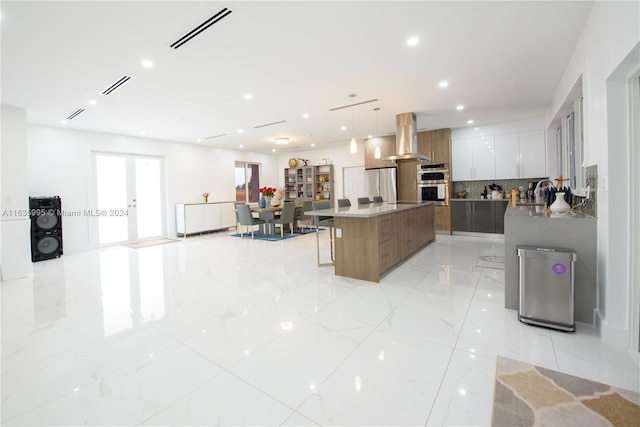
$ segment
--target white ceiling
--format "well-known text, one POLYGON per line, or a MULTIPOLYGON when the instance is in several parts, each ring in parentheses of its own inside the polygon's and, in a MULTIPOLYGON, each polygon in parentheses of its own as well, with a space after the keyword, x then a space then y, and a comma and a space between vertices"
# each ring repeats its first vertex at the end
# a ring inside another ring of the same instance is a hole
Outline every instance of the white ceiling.
POLYGON ((319 148, 356 138, 395 132, 395 114, 415 111, 419 128, 464 127, 470 118, 478 125, 541 116, 547 108, 591 8, 591 2, 563 1, 463 2, 319 2, 105 1, 21 1, 1 1, 1 103, 26 108, 29 123, 121 134, 169 140, 217 146, 267 152, 276 147, 274 137, 290 137, 289 149, 307 149, 312 142, 319 148), (167 46, 226 6, 232 13, 177 50, 167 46), (132 79, 108 97, 99 93, 123 75, 132 79), (373 99, 379 101, 331 112, 331 108, 373 99), (86 110, 63 126, 60 121, 79 108, 86 110), (405 42, 411 36, 419 37, 419 44, 410 48, 405 42), (149 70, 140 64, 143 59, 150 59, 155 66, 149 70), (255 129, 261 125, 285 120, 281 124, 255 129), (444 79, 450 83, 444 90, 437 85, 444 79), (458 104, 466 106, 462 112, 455 111, 458 104), (98 102, 94 107, 87 104, 90 98, 98 102), (254 97, 248 101, 243 98, 248 92, 254 97), (210 141, 204 138, 227 133, 210 141))

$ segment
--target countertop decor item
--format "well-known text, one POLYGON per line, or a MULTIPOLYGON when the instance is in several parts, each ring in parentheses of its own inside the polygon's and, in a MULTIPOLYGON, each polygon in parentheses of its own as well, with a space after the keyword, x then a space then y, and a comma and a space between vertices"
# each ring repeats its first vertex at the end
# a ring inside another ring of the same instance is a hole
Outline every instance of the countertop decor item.
POLYGON ((203 192, 202 195, 203 199, 203 203, 207 203, 208 201, 208 196, 211 194, 208 192, 203 192))
POLYGON ((270 204, 271 200, 278 188, 265 186, 265 187, 258 188, 261 195, 261 197, 259 201, 259 206, 260 208, 264 208, 271 205, 270 204))
POLYGON ((571 211, 571 206, 566 202, 565 197, 565 192, 557 192, 555 195, 556 199, 549 208, 553 213, 565 213, 571 211))

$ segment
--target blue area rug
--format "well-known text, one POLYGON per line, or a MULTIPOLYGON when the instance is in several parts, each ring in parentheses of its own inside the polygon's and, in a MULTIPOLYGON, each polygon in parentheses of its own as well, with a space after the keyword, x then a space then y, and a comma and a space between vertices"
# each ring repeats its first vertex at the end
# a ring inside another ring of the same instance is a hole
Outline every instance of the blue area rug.
MULTIPOLYGON (((258 232, 254 232, 254 240, 279 241, 288 239, 300 236, 304 234, 308 234, 317 232, 314 229, 310 230, 308 229, 304 231, 295 231, 293 235, 288 232, 284 232, 284 238, 281 237, 279 233, 273 235, 269 234, 265 234, 258 232)), ((251 239, 251 232, 247 233, 244 233, 244 238, 251 239)), ((232 237, 242 237, 239 232, 235 234, 231 234, 232 237)), ((324 230, 321 227, 320 231, 324 230)))

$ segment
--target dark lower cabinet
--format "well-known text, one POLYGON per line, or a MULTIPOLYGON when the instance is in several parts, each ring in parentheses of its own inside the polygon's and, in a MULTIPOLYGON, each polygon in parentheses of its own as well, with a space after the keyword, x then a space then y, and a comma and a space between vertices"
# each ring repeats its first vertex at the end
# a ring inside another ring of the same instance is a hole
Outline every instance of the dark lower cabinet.
POLYGON ((509 200, 501 200, 499 201, 456 201, 451 203, 452 231, 474 232, 485 233, 504 233, 504 214, 509 200))

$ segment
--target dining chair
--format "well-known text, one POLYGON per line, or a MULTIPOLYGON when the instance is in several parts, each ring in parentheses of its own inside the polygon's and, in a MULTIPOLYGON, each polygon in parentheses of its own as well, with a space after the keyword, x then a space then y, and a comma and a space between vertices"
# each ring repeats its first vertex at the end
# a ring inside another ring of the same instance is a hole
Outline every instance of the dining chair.
POLYGON ((313 221, 314 219, 311 215, 306 215, 305 212, 313 210, 313 206, 312 205, 313 201, 309 200, 308 201, 304 201, 302 207, 300 214, 298 218, 298 223, 303 225, 303 232, 305 228, 305 226, 309 226, 313 225, 313 221))
POLYGON ((371 202, 369 198, 367 197, 358 197, 358 205, 363 205, 370 204, 371 202))
POLYGON ((373 203, 379 203, 384 201, 382 197, 380 196, 373 196, 373 203))
MULTIPOLYGON (((267 223, 261 219, 254 218, 250 209, 250 206, 246 204, 236 204, 236 210, 238 217, 239 223, 245 226, 248 232, 251 226, 251 234, 253 240, 254 238, 254 231, 253 226, 257 225, 261 225, 267 223)), ((240 231, 241 237, 243 237, 242 229, 240 231)))
POLYGON ((293 226, 296 207, 294 202, 285 202, 282 206, 282 210, 279 218, 269 221, 273 224, 280 224, 281 238, 284 238, 284 225, 289 224, 290 229, 293 236, 293 226))
POLYGON ((237 210, 238 205, 243 204, 245 204, 245 202, 234 202, 234 209, 236 220, 236 229, 240 230, 239 229, 238 225, 239 221, 239 218, 237 210))
MULTIPOLYGON (((334 265, 333 244, 333 233, 334 221, 333 217, 327 216, 314 216, 314 224, 316 227, 317 253, 317 264, 319 267, 326 266, 330 266, 334 265), (320 241, 319 232, 321 227, 329 227, 330 245, 330 254, 331 262, 321 263, 320 260, 320 241)), ((320 201, 312 201, 312 209, 315 210, 331 209, 331 202, 327 200, 320 201)))
POLYGON ((351 205, 351 203, 349 199, 347 198, 343 199, 338 199, 337 201, 339 209, 341 207, 350 207, 351 205))

